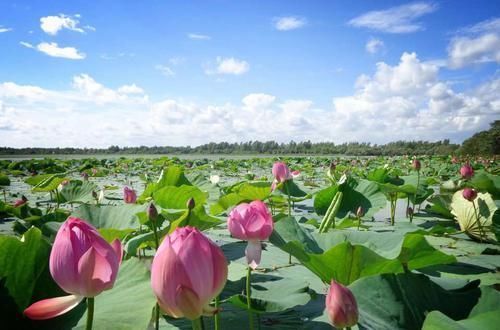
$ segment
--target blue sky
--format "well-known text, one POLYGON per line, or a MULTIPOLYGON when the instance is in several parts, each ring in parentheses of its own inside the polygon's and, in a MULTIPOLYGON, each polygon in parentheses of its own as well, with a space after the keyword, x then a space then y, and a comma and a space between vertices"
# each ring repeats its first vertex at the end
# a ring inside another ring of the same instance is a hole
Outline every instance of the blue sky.
POLYGON ((176 1, 5 1, 0 6, 0 146, 47 146, 172 145, 198 144, 214 141, 274 140, 357 141, 380 143, 401 139, 435 140, 447 138, 457 143, 500 117, 500 6, 493 1, 176 1))

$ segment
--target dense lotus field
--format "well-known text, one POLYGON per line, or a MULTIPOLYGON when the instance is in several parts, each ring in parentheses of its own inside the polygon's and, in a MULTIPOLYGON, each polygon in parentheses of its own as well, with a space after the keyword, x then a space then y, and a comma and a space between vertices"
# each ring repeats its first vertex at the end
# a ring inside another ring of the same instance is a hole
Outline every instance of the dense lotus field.
POLYGON ((500 183, 498 159, 450 157, 343 158, 301 157, 184 160, 176 158, 153 158, 0 160, 0 313, 2 329, 268 329, 327 329, 331 328, 394 329, 497 329, 500 322, 500 210, 500 183))

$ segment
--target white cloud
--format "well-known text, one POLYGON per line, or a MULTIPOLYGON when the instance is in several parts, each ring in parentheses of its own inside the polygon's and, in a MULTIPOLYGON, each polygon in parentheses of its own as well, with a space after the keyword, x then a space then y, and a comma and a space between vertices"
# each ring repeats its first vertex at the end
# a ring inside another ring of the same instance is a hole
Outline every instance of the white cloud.
POLYGON ((275 18, 274 21, 274 25, 277 30, 281 31, 285 31, 297 29, 302 27, 306 25, 307 22, 305 18, 298 17, 294 16, 286 16, 288 17, 283 17, 275 18))
POLYGON ((480 22, 474 25, 459 29, 455 37, 452 38, 448 46, 448 66, 453 69, 461 68, 470 65, 488 62, 495 62, 500 63, 500 17, 480 22))
POLYGON ((366 51, 369 53, 374 54, 384 49, 384 43, 382 40, 375 38, 370 38, 367 42, 365 46, 366 51))
POLYGON ((9 32, 13 30, 12 28, 8 28, 1 25, 0 26, 0 33, 2 33, 9 32))
POLYGON ((385 10, 371 11, 354 18, 349 21, 348 24, 357 27, 362 27, 389 33, 411 33, 425 29, 422 23, 417 21, 417 19, 426 14, 431 13, 438 9, 436 4, 424 2, 416 2, 391 8, 385 10))
POLYGON ((135 84, 130 84, 132 85, 124 85, 117 89, 118 93, 129 94, 144 94, 144 90, 140 87, 135 84))
POLYGON ((59 47, 57 43, 53 42, 49 43, 43 42, 35 46, 27 42, 21 41, 20 44, 25 47, 35 49, 40 52, 44 53, 49 56, 77 60, 83 59, 87 56, 83 53, 79 52, 76 48, 72 47, 59 47))
MULTIPOLYGON (((60 30, 65 29, 81 33, 85 32, 83 28, 78 27, 80 15, 69 16, 64 14, 60 14, 57 16, 51 16, 41 17, 40 20, 41 25, 40 26, 43 31, 50 35, 56 35, 60 30)), ((89 30, 95 31, 95 28, 89 26, 85 26, 89 30)))
POLYGON ((205 73, 209 75, 212 74, 225 74, 240 75, 245 73, 249 71, 250 67, 249 63, 243 60, 241 60, 231 57, 227 58, 221 57, 216 57, 216 66, 215 70, 210 68, 205 69, 205 73))
POLYGON ((308 99, 279 99, 274 95, 263 93, 251 93, 242 97, 241 102, 203 105, 192 102, 169 99, 151 101, 143 90, 135 84, 126 84, 118 88, 106 86, 85 73, 73 77, 72 87, 66 90, 53 90, 31 85, 20 85, 13 82, 0 83, 0 141, 8 141, 9 146, 53 146, 106 147, 110 145, 130 146, 151 145, 197 145, 212 141, 224 141, 275 140, 279 142, 311 140, 316 142, 329 140, 338 143, 349 141, 365 141, 375 143, 383 143, 399 139, 414 140, 434 140, 448 138, 458 142, 479 130, 487 128, 488 124, 500 116, 500 79, 493 79, 468 90, 457 92, 451 83, 439 79, 439 67, 422 61, 413 53, 404 53, 397 64, 378 63, 373 74, 360 76, 351 95, 333 98, 333 108, 321 109, 308 99))
POLYGON ((211 38, 210 36, 201 34, 194 33, 190 33, 186 36, 188 36, 188 38, 195 40, 210 40, 211 38))
POLYGON ((175 72, 169 67, 164 65, 157 65, 156 64, 155 69, 161 72, 164 76, 169 77, 175 76, 175 72))

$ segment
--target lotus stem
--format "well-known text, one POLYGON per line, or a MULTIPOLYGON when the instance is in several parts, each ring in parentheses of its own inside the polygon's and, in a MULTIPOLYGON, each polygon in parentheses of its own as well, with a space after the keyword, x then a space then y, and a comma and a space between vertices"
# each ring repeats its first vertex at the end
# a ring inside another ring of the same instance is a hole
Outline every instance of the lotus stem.
MULTIPOLYGON (((214 315, 214 328, 215 330, 219 330, 220 328, 220 317, 218 311, 218 309, 217 311, 214 315)), ((214 304, 217 310, 219 306, 219 302, 220 298, 218 295, 215 299, 215 303, 214 304)))
MULTIPOLYGON (((415 208, 415 204, 417 197, 419 185, 420 179, 420 171, 417 171, 417 183, 415 195, 414 194, 413 208, 414 212, 416 210, 415 208)), ((410 216, 410 222, 412 222, 413 216, 410 216)), ((419 211, 420 209, 420 204, 419 206, 419 211)))
POLYGON ((87 298, 87 313, 86 330, 91 330, 93 326, 94 307, 94 297, 91 297, 87 298))
MULTIPOLYGON (((152 221, 153 227, 154 236, 155 240, 155 245, 156 251, 158 251, 159 245, 159 239, 157 229, 158 231, 157 225, 157 221, 152 221)), ((159 302, 156 302, 155 309, 155 330, 159 330, 159 325, 160 311, 160 307, 158 303, 159 302)))
POLYGON ((482 226, 480 222, 480 219, 479 214, 477 211, 477 210, 474 199, 472 202, 474 210, 474 214, 476 218, 476 223, 478 227, 480 236, 480 241, 482 244, 483 238, 484 237, 485 239, 486 235, 482 226))
POLYGON ((247 303, 249 322, 249 329, 252 330, 254 329, 253 314, 251 310, 251 290, 250 281, 251 273, 252 269, 249 267, 247 268, 246 285, 246 289, 247 303))
POLYGON ((202 317, 200 317, 192 321, 192 329, 195 330, 204 330, 204 326, 203 322, 202 317))

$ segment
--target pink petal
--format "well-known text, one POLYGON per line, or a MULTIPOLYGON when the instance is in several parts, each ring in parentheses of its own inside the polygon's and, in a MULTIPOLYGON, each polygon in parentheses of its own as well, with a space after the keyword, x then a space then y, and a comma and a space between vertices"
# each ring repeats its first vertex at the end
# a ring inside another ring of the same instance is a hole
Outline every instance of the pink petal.
POLYGON ((178 286, 176 294, 176 304, 182 312, 185 318, 192 320, 196 319, 202 315, 204 306, 201 304, 199 298, 194 291, 187 287, 183 286, 178 286))
POLYGON ((81 302, 84 297, 80 296, 72 295, 67 296, 52 298, 39 301, 33 304, 24 310, 24 314, 29 318, 35 320, 43 320, 53 318, 57 316, 61 315, 69 311, 75 307, 81 302))
POLYGON ((260 263, 261 259, 262 249, 260 241, 255 240, 249 241, 248 240, 247 248, 246 246, 245 253, 248 265, 254 270, 257 268, 260 263))
POLYGON ((95 247, 91 247, 79 260, 78 267, 80 290, 80 294, 89 297, 94 297, 103 291, 112 287, 114 283, 114 279, 113 275, 116 276, 113 271, 109 262, 106 258, 96 251, 95 247))
POLYGON ((119 264, 121 264, 123 255, 123 250, 122 245, 120 241, 121 240, 115 239, 111 244, 111 246, 115 252, 118 258, 119 264))

